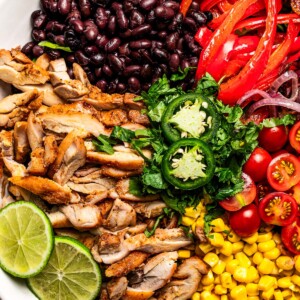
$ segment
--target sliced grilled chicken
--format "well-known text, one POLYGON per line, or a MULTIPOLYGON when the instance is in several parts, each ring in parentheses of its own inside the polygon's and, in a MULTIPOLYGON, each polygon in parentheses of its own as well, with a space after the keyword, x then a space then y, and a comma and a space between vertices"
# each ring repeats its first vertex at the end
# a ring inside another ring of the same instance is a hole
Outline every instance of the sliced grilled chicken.
POLYGON ((59 84, 55 86, 53 81, 53 77, 51 81, 52 85, 54 85, 54 92, 60 97, 65 100, 67 100, 81 97, 88 94, 89 90, 81 81, 77 80, 61 80, 60 84, 59 84))
POLYGON ((163 212, 163 210, 166 206, 165 202, 161 201, 154 201, 150 202, 136 202, 138 203, 131 202, 130 205, 134 208, 136 212, 146 218, 153 218, 158 216, 162 214, 163 212))
POLYGON ((44 134, 43 129, 40 123, 36 118, 33 112, 30 112, 27 123, 27 135, 30 146, 32 150, 37 149, 35 148, 42 147, 43 145, 43 138, 44 134))
POLYGON ((130 122, 139 124, 147 126, 151 125, 148 117, 146 114, 142 114, 141 110, 136 110, 130 110, 128 113, 128 118, 130 121, 130 122))
POLYGON ((2 130, 0 133, 0 152, 2 156, 7 158, 12 159, 14 158, 14 144, 13 135, 13 131, 8 131, 2 130))
POLYGON ((53 228, 61 228, 72 227, 72 225, 68 218, 67 218, 65 214, 59 211, 54 211, 56 212, 51 212, 47 214, 48 217, 50 221, 53 228))
POLYGON ((24 162, 24 161, 27 157, 30 151, 30 147, 27 135, 27 122, 22 121, 24 122, 17 122, 14 127, 13 136, 14 140, 14 144, 15 158, 17 162, 24 162))
POLYGON ((111 109, 113 110, 106 111, 102 111, 100 115, 100 119, 105 126, 111 127, 115 126, 119 126, 123 124, 128 122, 127 116, 127 112, 125 110, 119 109, 111 109))
POLYGON ((43 176, 46 174, 47 170, 47 166, 45 163, 44 156, 45 158, 45 149, 42 147, 37 147, 39 148, 35 148, 31 153, 31 159, 28 165, 28 166, 27 170, 29 174, 36 176, 43 176))
POLYGON ((150 290, 141 290, 135 289, 128 287, 127 288, 127 289, 124 296, 123 296, 122 300, 146 300, 153 296, 154 292, 150 290))
POLYGON ((3 162, 8 171, 10 172, 11 176, 19 176, 23 177, 28 175, 26 168, 23 164, 17 162, 10 158, 4 157, 3 158, 3 162))
POLYGON ((67 66, 65 60, 66 59, 60 58, 58 59, 54 59, 56 60, 49 61, 49 71, 54 72, 67 72, 67 66))
POLYGON ((179 266, 170 283, 169 283, 163 288, 159 292, 158 296, 158 300, 184 300, 191 299, 192 295, 197 291, 202 275, 202 274, 206 274, 209 270, 208 266, 198 257, 194 256, 183 261, 183 263, 179 266))
POLYGON ((129 177, 141 174, 142 172, 142 168, 136 170, 128 171, 115 168, 107 166, 102 166, 101 169, 101 173, 105 176, 114 177, 112 178, 120 179, 129 177))
POLYGON ((45 53, 43 54, 37 58, 35 64, 45 70, 48 70, 50 63, 51 60, 49 56, 45 53))
POLYGON ((58 154, 58 148, 56 138, 54 135, 49 135, 44 138, 44 150, 45 148, 44 162, 47 167, 52 164, 54 163, 58 154))
POLYGON ((121 277, 119 278, 115 278, 108 282, 106 287, 109 297, 110 300, 118 300, 122 298, 126 291, 128 281, 126 277, 121 277))

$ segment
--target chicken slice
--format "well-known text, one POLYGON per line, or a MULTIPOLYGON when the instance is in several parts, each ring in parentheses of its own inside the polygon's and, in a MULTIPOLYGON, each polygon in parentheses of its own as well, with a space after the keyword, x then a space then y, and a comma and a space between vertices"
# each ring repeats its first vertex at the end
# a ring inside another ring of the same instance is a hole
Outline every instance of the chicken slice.
POLYGON ((110 300, 118 300, 122 298, 126 291, 128 281, 126 277, 121 277, 119 278, 115 278, 108 282, 106 287, 109 297, 110 300))
POLYGON ((49 62, 49 71, 54 72, 66 72, 67 70, 67 66, 64 58, 58 58, 60 59, 56 59, 49 62))
POLYGON ((8 179, 4 174, 3 165, 1 161, 0 162, 0 209, 1 209, 9 204, 14 202, 15 201, 9 192, 9 183, 8 179))
POLYGON ((43 145, 43 138, 44 134, 43 129, 40 123, 36 118, 33 112, 30 112, 27 123, 27 135, 30 146, 32 150, 37 149, 35 148, 42 147, 43 145))
POLYGON ((130 253, 129 254, 129 255, 117 262, 113 264, 112 264, 106 269, 105 274, 108 277, 119 277, 127 275, 130 272, 134 270, 144 263, 144 261, 148 258, 149 254, 144 252, 138 251, 134 251, 130 253))
POLYGON ((10 158, 4 157, 3 160, 3 162, 5 166, 12 176, 19 176, 23 177, 28 175, 27 172, 26 167, 22 164, 17 162, 10 158))
POLYGON ((48 70, 50 63, 51 60, 49 56, 45 53, 43 54, 36 59, 35 64, 45 70, 48 70))
POLYGON ((128 226, 132 226, 136 225, 136 213, 134 209, 128 204, 124 202, 119 199, 116 199, 110 212, 109 213, 108 217, 104 220, 103 225, 105 227, 113 231, 117 231, 122 229, 128 226))
POLYGON ((40 196, 44 200, 51 204, 67 204, 72 200, 72 196, 71 191, 68 187, 64 186, 64 187, 49 179, 35 176, 19 177, 21 176, 14 176, 9 179, 9 181, 16 185, 21 187, 33 193, 34 194, 40 196))
POLYGON ((80 230, 86 230, 100 226, 102 221, 100 211, 98 207, 94 205, 73 204, 65 206, 61 206, 59 209, 61 212, 65 214, 74 227, 80 230))
MULTIPOLYGON (((75 79, 76 80, 61 80, 60 84, 59 84, 54 87, 54 91, 57 95, 63 99, 67 100, 81 97, 88 94, 89 93, 89 89, 80 81, 75 79)), ((53 80, 51 82, 53 85, 53 80)))
POLYGON ((76 170, 81 167, 85 164, 86 156, 86 150, 83 139, 77 136, 77 134, 75 131, 71 131, 63 140, 58 148, 58 155, 49 172, 54 181, 60 184, 60 185, 64 185, 73 175, 76 170))
POLYGON ((128 171, 115 168, 107 166, 102 166, 101 169, 101 173, 105 176, 107 176, 112 177, 117 179, 121 179, 137 175, 141 174, 143 169, 141 168, 136 170, 128 171))
POLYGON ((141 282, 130 286, 135 289, 140 290, 155 291, 163 287, 171 278, 176 270, 177 266, 176 262, 178 258, 177 251, 161 253, 149 259, 143 268, 143 274, 141 282))
POLYGON ((52 164, 54 163, 58 154, 58 148, 55 136, 53 135, 49 135, 44 138, 44 150, 45 148, 44 162, 47 167, 52 164))
POLYGON ((128 118, 130 122, 139 124, 147 126, 151 125, 148 117, 146 114, 142 114, 141 110, 130 110, 128 113, 128 118))
POLYGON ((48 217, 50 221, 53 228, 61 228, 72 227, 72 225, 69 220, 64 213, 63 213, 59 211, 54 211, 56 212, 51 212, 47 214, 48 217))
POLYGON ((127 112, 125 110, 119 109, 111 109, 113 110, 105 111, 101 111, 100 118, 101 122, 106 126, 111 127, 115 126, 119 126, 123 124, 128 122, 127 116, 127 112))
POLYGON ((130 108, 131 109, 135 109, 140 110, 145 108, 143 101, 136 101, 137 97, 137 95, 129 93, 125 93, 124 96, 124 104, 125 106, 130 108))
POLYGON ((42 147, 37 147, 39 148, 35 148, 31 153, 31 159, 28 165, 28 166, 27 170, 29 174, 36 176, 43 176, 45 175, 47 171, 47 167, 44 160, 45 153, 45 149, 42 147))
POLYGON ((209 269, 207 265, 198 257, 194 256, 183 261, 183 262, 178 268, 171 281, 164 287, 160 290, 158 296, 158 300, 184 300, 191 299, 192 295, 197 291, 202 275, 207 273, 209 269))
POLYGON ((91 86, 90 82, 85 72, 82 67, 78 64, 77 63, 73 63, 73 70, 74 78, 80 81, 85 86, 90 88, 91 86))
POLYGON ((146 218, 153 218, 157 217, 163 213, 163 210, 166 206, 165 202, 161 201, 154 201, 150 202, 144 202, 138 203, 140 202, 135 203, 133 202, 129 204, 134 208, 136 212, 146 218))
POLYGON ((128 286, 124 296, 123 295, 122 300, 146 300, 150 298, 154 293, 153 291, 149 290, 142 290, 134 289, 129 287, 128 286))
POLYGON ((17 122, 14 127, 13 135, 14 139, 14 144, 15 158, 17 162, 24 162, 27 156, 30 151, 30 146, 27 135, 27 122, 17 122))
POLYGON ((2 130, 0 133, 0 152, 2 155, 2 157, 4 157, 12 159, 14 158, 14 146, 13 131, 8 131, 2 130))
MULTIPOLYGON (((71 79, 69 75, 66 71, 62 72, 49 72, 50 78, 51 83, 53 87, 56 87, 61 84, 64 84, 64 82, 72 80, 71 79)), ((54 90, 55 92, 55 89, 54 90)))

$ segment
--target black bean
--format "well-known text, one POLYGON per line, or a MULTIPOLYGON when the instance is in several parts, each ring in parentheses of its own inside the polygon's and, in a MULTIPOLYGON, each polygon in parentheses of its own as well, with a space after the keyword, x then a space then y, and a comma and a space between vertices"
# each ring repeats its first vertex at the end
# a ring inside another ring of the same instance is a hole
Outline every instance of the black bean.
POLYGON ((91 56, 95 55, 99 53, 99 49, 94 45, 89 45, 91 46, 86 46, 84 49, 85 53, 89 56, 91 56))
POLYGON ((121 40, 119 38, 115 37, 110 40, 109 41, 105 46, 105 51, 110 52, 115 52, 117 50, 121 43, 121 40))
POLYGON ((124 64, 122 60, 118 57, 112 54, 108 55, 108 60, 111 67, 111 68, 117 72, 123 71, 124 67, 124 64))
POLYGON ((116 16, 113 16, 113 15, 109 17, 108 22, 107 29, 108 27, 108 33, 111 33, 109 34, 114 35, 116 31, 116 25, 117 27, 116 20, 116 16))
POLYGON ((71 28, 64 33, 65 40, 65 44, 71 48, 71 50, 75 51, 76 50, 81 46, 81 42, 78 38, 75 33, 71 28))
POLYGON ((65 58, 67 63, 72 65, 75 61, 75 57, 74 54, 70 54, 65 57, 67 58, 65 58))
POLYGON ((137 27, 132 30, 132 36, 135 36, 133 37, 144 35, 148 33, 152 30, 152 28, 150 24, 145 24, 141 25, 137 27))
POLYGON ((71 0, 58 0, 58 12, 62 15, 67 15, 71 10, 71 0))
POLYGON ((60 46, 65 46, 65 40, 64 35, 56 35, 58 36, 54 36, 54 42, 57 44, 62 45, 60 46))
POLYGON ((34 29, 33 28, 32 33, 31 35, 33 40, 38 43, 39 42, 44 41, 42 40, 46 40, 46 35, 45 31, 41 30, 34 29))
POLYGON ((153 49, 156 48, 162 49, 164 46, 164 45, 161 41, 153 40, 152 43, 152 47, 153 49))
POLYGON ((207 21, 208 22, 212 21, 213 17, 213 14, 209 11, 205 11, 204 14, 206 15, 207 21))
POLYGON ((96 85, 102 92, 106 92, 107 88, 107 83, 106 81, 102 79, 103 80, 99 80, 96 84, 96 85))
POLYGON ((179 39, 177 45, 177 50, 183 51, 184 38, 182 37, 180 38, 179 39))
POLYGON ((190 9, 192 9, 196 11, 199 11, 200 10, 200 6, 196 1, 192 1, 191 6, 190 4, 190 9))
POLYGON ((179 30, 181 29, 181 25, 183 21, 183 17, 182 13, 178 13, 178 15, 177 13, 170 24, 169 23, 168 29, 172 31, 179 30))
POLYGON ((174 73, 178 71, 178 69, 180 62, 180 58, 178 54, 175 53, 170 55, 169 66, 170 66, 170 70, 174 73))
POLYGON ((183 23, 187 29, 191 31, 193 33, 195 33, 196 32, 198 28, 196 22, 194 21, 195 20, 189 17, 185 17, 187 18, 184 18, 183 23))
POLYGON ((145 79, 147 79, 151 78, 152 74, 152 70, 153 71, 151 66, 150 64, 146 64, 142 66, 141 69, 141 77, 145 79))
POLYGON ((97 37, 99 32, 98 33, 98 29, 94 23, 94 26, 91 26, 91 24, 86 25, 84 22, 85 25, 85 28, 83 32, 86 38, 90 41, 94 41, 97 37))
POLYGON ((71 79, 74 79, 74 75, 73 68, 67 68, 67 72, 71 79))
POLYGON ((134 4, 129 0, 125 0, 123 3, 123 8, 125 13, 127 13, 131 12, 134 8, 134 4))
POLYGON ((106 13, 105 9, 103 7, 99 7, 96 11, 95 16, 95 22, 97 25, 99 29, 104 29, 106 26, 108 22, 108 15, 106 13))
POLYGON ((190 10, 188 14, 188 16, 189 16, 195 20, 196 24, 200 27, 206 24, 207 20, 207 18, 205 14, 204 13, 192 10, 190 10))
POLYGON ((57 13, 57 2, 54 0, 42 0, 41 2, 42 4, 42 8, 43 6, 44 10, 48 12, 49 14, 54 15, 57 13))
POLYGON ((38 11, 33 12, 31 16, 32 24, 33 28, 38 29, 43 29, 47 23, 47 15, 42 12, 43 11, 38 10, 38 11))
POLYGON ((96 80, 96 79, 95 75, 91 72, 88 72, 86 73, 89 80, 92 84, 94 84, 96 80))
POLYGON ((174 1, 165 1, 163 4, 163 6, 173 9, 174 11, 178 11, 179 9, 179 3, 178 3, 174 1))
POLYGON ((118 33, 120 34, 118 35, 122 38, 128 39, 128 38, 132 36, 132 30, 131 29, 127 29, 126 31, 118 33))
POLYGON ((198 57, 193 57, 189 59, 190 65, 192 67, 197 67, 198 63, 198 57))
POLYGON ((141 49, 137 51, 139 52, 144 63, 149 63, 153 64, 153 60, 149 51, 145 49, 141 49))
POLYGON ((121 93, 125 93, 126 91, 126 85, 123 83, 118 83, 117 85, 116 92, 121 93))
POLYGON ((160 18, 161 19, 168 20, 173 18, 175 14, 174 10, 170 8, 166 7, 162 5, 155 7, 155 13, 156 17, 160 18))
POLYGON ((165 40, 168 35, 168 32, 164 30, 161 31, 157 33, 159 34, 157 34, 158 36, 161 40, 165 40))
POLYGON ((145 20, 145 18, 142 13, 141 13, 137 10, 133 10, 131 13, 129 21, 129 25, 132 29, 139 26, 143 24, 145 20))
POLYGON ((188 46, 191 50, 193 54, 198 55, 199 55, 201 51, 201 47, 198 44, 198 43, 193 40, 194 41, 191 41, 188 45, 188 46))
POLYGON ((130 77, 128 80, 128 88, 130 92, 136 93, 140 91, 141 86, 139 81, 138 78, 134 77, 130 77))
POLYGON ((49 21, 46 26, 46 31, 49 31, 55 34, 60 34, 64 32, 66 26, 65 25, 60 23, 57 21, 49 21))
POLYGON ((151 83, 144 83, 142 86, 142 90, 144 91, 148 91, 151 86, 151 83))
POLYGON ((117 89, 117 83, 115 82, 110 82, 108 88, 107 87, 107 92, 111 94, 115 93, 117 89))
POLYGON ((125 68, 123 74, 123 75, 127 77, 130 76, 135 75, 139 75, 141 71, 141 66, 139 65, 131 65, 126 67, 125 68))
POLYGON ((187 44, 188 44, 193 41, 194 41, 194 39, 192 35, 188 33, 187 32, 184 36, 184 39, 187 44))
POLYGON ((82 52, 84 51, 79 50, 75 52, 75 58, 76 62, 77 62, 82 66, 86 66, 88 65, 90 61, 88 57, 82 52))
POLYGON ((179 34, 178 32, 174 32, 167 36, 166 41, 166 45, 169 50, 174 50, 176 48, 179 38, 179 34))
POLYGON ((57 50, 45 48, 45 51, 50 58, 50 59, 54 60, 57 59, 61 57, 61 54, 59 50, 57 50))
POLYGON ((84 17, 89 17, 91 14, 91 5, 89 1, 87 0, 78 0, 79 5, 80 9, 81 12, 84 17))
POLYGON ((122 9, 123 8, 122 4, 118 3, 119 2, 114 2, 111 4, 111 8, 117 12, 117 11, 122 9))
POLYGON ((44 48, 40 46, 36 45, 35 45, 32 50, 32 52, 34 56, 34 57, 38 57, 42 55, 44 52, 44 48))
POLYGON ((79 19, 73 19, 70 21, 70 25, 71 25, 75 32, 79 33, 83 32, 84 28, 84 26, 83 22, 79 19))
POLYGON ((152 23, 156 20, 155 11, 153 10, 151 10, 148 15, 147 17, 147 21, 150 23, 152 23))
POLYGON ((141 0, 140 3, 140 7, 147 11, 148 11, 155 7, 157 2, 157 0, 141 0))
POLYGON ((128 56, 130 53, 129 43, 126 43, 122 45, 119 47, 119 54, 122 56, 128 56))
POLYGON ((55 39, 56 37, 52 32, 48 32, 46 35, 47 40, 49 40, 51 42, 55 43, 55 39))
POLYGON ((106 76, 111 77, 113 74, 113 72, 109 66, 105 64, 104 66, 103 64, 102 71, 106 76))
POLYGON ((161 22, 160 21, 156 23, 155 26, 158 31, 164 30, 167 29, 168 25, 165 21, 161 22))
POLYGON ((132 41, 129 43, 130 48, 135 49, 142 49, 151 48, 152 44, 153 43, 149 40, 145 39, 140 39, 142 40, 132 41))
POLYGON ((128 28, 128 23, 129 23, 127 18, 123 10, 117 10, 116 15, 116 17, 119 28, 123 30, 128 28))
POLYGON ((99 34, 96 39, 95 42, 96 46, 97 46, 102 49, 104 49, 106 45, 109 41, 108 37, 104 36, 106 35, 101 35, 99 34))
POLYGON ((91 63, 96 66, 101 66, 103 64, 105 60, 105 56, 103 54, 99 53, 96 54, 91 56, 90 59, 91 63))
POLYGON ((129 56, 124 56, 126 57, 122 57, 120 58, 124 58, 124 63, 125 65, 129 65, 133 63, 132 57, 131 59, 129 56))
POLYGON ((136 62, 140 62, 142 58, 142 57, 139 51, 131 51, 130 57, 136 62))
POLYGON ((162 61, 167 61, 169 57, 169 55, 167 51, 162 49, 156 48, 154 48, 152 52, 153 53, 153 57, 154 56, 158 59, 162 61))
POLYGON ((100 67, 94 69, 95 76, 99 78, 100 76, 101 78, 102 72, 102 68, 100 67))
POLYGON ((180 66, 182 71, 183 70, 186 68, 189 68, 190 67, 190 63, 189 63, 188 59, 183 59, 181 62, 180 66))
POLYGON ((33 55, 32 54, 33 46, 34 48, 35 44, 34 42, 29 42, 27 43, 23 46, 21 51, 26 55, 29 56, 33 55))

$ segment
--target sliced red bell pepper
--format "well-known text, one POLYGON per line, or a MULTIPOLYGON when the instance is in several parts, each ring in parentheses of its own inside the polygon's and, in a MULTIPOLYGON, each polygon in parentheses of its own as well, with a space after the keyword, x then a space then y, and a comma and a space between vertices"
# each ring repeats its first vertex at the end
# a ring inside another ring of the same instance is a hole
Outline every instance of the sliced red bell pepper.
POLYGON ((277 78, 278 78, 282 71, 282 66, 278 67, 280 68, 275 69, 268 74, 268 75, 263 78, 262 78, 255 84, 254 89, 258 89, 263 90, 265 91, 268 90, 271 85, 275 80, 277 78))
POLYGON ((230 59, 235 59, 237 55, 245 54, 246 53, 250 53, 253 51, 255 51, 259 43, 259 37, 255 35, 256 36, 244 36, 240 37, 237 39, 233 49, 230 54, 230 59))
POLYGON ((222 0, 222 1, 218 3, 218 7, 223 13, 230 10, 232 7, 234 5, 227 0, 222 0))
POLYGON ((205 0, 201 1, 200 5, 200 9, 201 11, 205 11, 209 10, 213 7, 219 4, 222 0, 205 0))
POLYGON ((196 73, 196 82, 205 74, 207 66, 211 63, 221 46, 226 42, 227 38, 232 32, 234 27, 239 21, 243 16, 248 7, 258 0, 238 0, 234 5, 229 14, 222 23, 217 30, 214 31, 210 40, 205 48, 201 52, 196 73))
POLYGON ((212 31, 208 28, 205 26, 201 27, 200 27, 194 37, 194 38, 199 44, 202 48, 206 47, 206 46, 212 35, 212 31))
POLYGON ((238 59, 234 59, 229 61, 223 74, 223 77, 229 78, 235 75, 236 74, 246 65, 247 61, 240 60, 238 59))
MULTIPOLYGON (((254 17, 256 18, 251 18, 244 20, 240 22, 235 26, 234 31, 248 30, 246 31, 248 31, 257 29, 266 25, 266 18, 264 17, 254 17)), ((279 14, 277 20, 277 24, 285 24, 289 23, 290 20, 292 20, 296 23, 300 23, 300 19, 299 15, 295 14, 279 14)))
POLYGON ((290 49, 289 53, 294 53, 300 51, 300 36, 298 37, 296 37, 290 48, 290 49))
POLYGON ((247 91, 251 90, 263 72, 269 59, 271 52, 276 32, 277 16, 277 5, 276 0, 267 0, 267 10, 266 27, 265 31, 253 56, 247 63, 243 69, 234 77, 230 79, 226 82, 220 85, 220 88, 218 98, 224 102, 225 104, 234 105, 239 98, 244 95, 247 91))
POLYGON ((180 4, 180 11, 183 15, 184 16, 185 16, 192 2, 192 0, 182 0, 180 4))

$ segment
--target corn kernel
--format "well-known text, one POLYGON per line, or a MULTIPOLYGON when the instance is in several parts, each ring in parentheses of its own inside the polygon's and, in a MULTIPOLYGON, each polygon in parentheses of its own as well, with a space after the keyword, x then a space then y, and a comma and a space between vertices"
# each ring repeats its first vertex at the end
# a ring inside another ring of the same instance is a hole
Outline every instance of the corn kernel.
POLYGON ((208 237, 210 243, 215 247, 222 247, 224 244, 224 238, 222 234, 220 233, 210 233, 208 237))
POLYGON ((288 271, 293 269, 294 265, 294 261, 292 257, 286 256, 279 256, 276 260, 276 265, 277 265, 279 269, 286 270, 288 271))
POLYGON ((230 273, 233 274, 235 269, 239 266, 239 264, 238 260, 234 259, 229 262, 227 264, 225 269, 227 270, 225 271, 230 273))
POLYGON ((244 238, 243 237, 243 241, 244 241, 248 244, 252 244, 256 243, 258 236, 258 232, 255 232, 254 234, 248 237, 244 238))
POLYGON ((277 245, 282 243, 280 234, 277 232, 273 234, 273 238, 272 238, 275 242, 277 245))
POLYGON ((283 278, 279 278, 277 281, 278 287, 286 289, 290 287, 292 285, 291 278, 292 277, 281 277, 283 278))
POLYGON ((226 256, 230 256, 232 253, 232 243, 228 241, 224 241, 224 242, 223 246, 219 249, 221 251, 219 252, 226 256))
POLYGON ((247 298, 247 291, 245 286, 243 285, 237 285, 237 286, 233 288, 230 292, 230 295, 233 300, 246 300, 247 298))
POLYGON ((204 285, 209 285, 214 283, 214 276, 211 270, 209 270, 207 274, 202 277, 201 282, 204 285))
POLYGON ((232 279, 232 282, 229 288, 231 290, 238 285, 237 281, 234 279, 232 279))
POLYGON ((268 290, 263 292, 262 293, 261 295, 262 299, 267 300, 269 300, 273 298, 274 293, 274 289, 273 287, 268 290))
POLYGON ((199 249, 205 254, 209 253, 210 251, 214 250, 214 247, 209 243, 202 243, 199 245, 199 249))
POLYGON ((256 252, 253 256, 253 262, 254 264, 258 265, 263 261, 263 257, 264 258, 262 253, 258 252, 256 252))
POLYGON ((292 276, 291 277, 291 281, 298 286, 300 286, 300 276, 298 275, 294 275, 292 276))
POLYGON ((225 288, 229 288, 232 284, 232 276, 229 272, 225 272, 221 274, 220 277, 221 285, 225 288))
POLYGON ((264 254, 263 254, 265 258, 267 258, 271 260, 273 260, 277 259, 280 255, 281 253, 279 249, 277 248, 273 248, 272 250, 264 252, 264 254))
POLYGON ((274 299, 277 300, 282 300, 285 298, 283 298, 281 290, 275 290, 274 293, 274 299))
POLYGON ((230 231, 230 234, 228 236, 228 240, 233 243, 238 242, 242 239, 235 233, 236 232, 230 231))
POLYGON ((201 295, 199 294, 201 293, 197 292, 192 295, 192 300, 200 300, 201 295))
POLYGON ((276 264, 275 264, 273 269, 271 273, 269 274, 272 275, 279 275, 280 271, 279 273, 279 269, 276 264))
POLYGON ((271 274, 275 265, 276 264, 272 261, 266 258, 263 258, 262 262, 258 265, 257 270, 262 274, 266 275, 271 274))
POLYGON ((214 290, 215 285, 213 284, 209 285, 203 286, 203 290, 207 291, 212 292, 213 288, 214 290))
POLYGON ((225 226, 224 222, 222 218, 218 218, 211 221, 210 225, 212 226, 212 230, 215 232, 223 232, 225 230, 225 226))
POLYGON ((271 240, 272 238, 272 232, 270 232, 266 233, 258 234, 257 241, 257 243, 265 242, 271 240))
POLYGON ((224 272, 226 266, 225 262, 224 262, 220 260, 219 260, 217 264, 213 267, 212 268, 213 273, 220 275, 221 274, 224 272))
POLYGON ((206 300, 220 300, 220 296, 213 293, 208 297, 204 299, 206 300))
POLYGON ((240 241, 238 242, 234 242, 232 245, 232 253, 235 254, 242 251, 242 250, 244 246, 244 242, 240 241))
POLYGON ((191 256, 191 251, 189 250, 178 250, 177 252, 178 254, 178 258, 184 259, 192 257, 191 256))
POLYGON ((221 284, 220 275, 216 275, 214 280, 214 284, 221 284))
POLYGON ((230 262, 230 261, 234 259, 234 256, 233 255, 227 256, 226 256, 222 254, 220 254, 219 257, 219 259, 226 263, 226 264, 230 262))
POLYGON ((258 288, 259 290, 266 291, 273 287, 276 283, 276 278, 272 276, 265 275, 261 277, 258 284, 258 288))
POLYGON ((271 250, 275 248, 276 246, 276 244, 274 240, 271 240, 267 241, 258 243, 258 251, 262 252, 266 252, 271 250))
POLYGON ((299 273, 300 271, 300 255, 298 255, 294 257, 295 267, 295 268, 299 273))
POLYGON ((239 261, 239 265, 245 267, 249 267, 251 266, 251 262, 247 256, 242 252, 239 252, 235 254, 235 258, 239 261))
POLYGON ((248 299, 246 300, 262 300, 257 296, 250 296, 246 298, 248 299))
POLYGON ((248 269, 247 283, 250 282, 256 282, 259 278, 259 274, 257 270, 254 266, 250 266, 248 269))
POLYGON ((188 217, 196 219, 200 216, 201 211, 201 207, 200 209, 193 207, 187 207, 185 210, 184 216, 185 215, 187 217, 188 217))
POLYGON ((211 292, 207 291, 202 291, 200 295, 200 299, 203 300, 209 299, 207 298, 211 296, 211 292))
POLYGON ((219 261, 219 257, 214 253, 210 252, 208 253, 204 256, 203 261, 207 263, 210 267, 215 267, 213 266, 217 265, 218 261, 219 261))
POLYGON ((215 286, 214 292, 215 294, 220 295, 226 295, 227 293, 227 288, 224 288, 222 285, 218 284, 215 286))
POLYGON ((237 266, 234 271, 233 276, 234 279, 239 282, 244 283, 247 281, 248 269, 246 267, 238 266, 237 266))
POLYGON ((221 295, 221 299, 219 300, 229 300, 228 296, 226 295, 221 295))
POLYGON ((290 270, 283 270, 279 269, 281 275, 284 276, 288 276, 286 277, 291 276, 292 276, 294 272, 294 269, 290 270))
POLYGON ((245 244, 244 249, 243 247, 243 251, 247 256, 251 256, 257 252, 257 244, 255 243, 251 244, 245 244))
POLYGON ((249 296, 255 296, 259 295, 258 284, 252 283, 247 283, 246 288, 248 297, 249 296))
POLYGON ((286 298, 292 295, 292 291, 288 289, 286 289, 282 291, 282 294, 283 298, 286 298))

